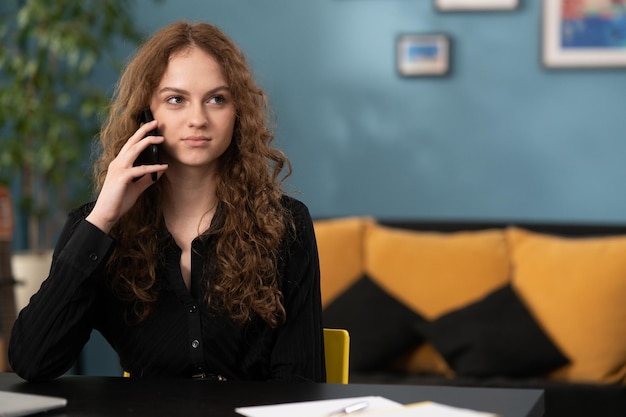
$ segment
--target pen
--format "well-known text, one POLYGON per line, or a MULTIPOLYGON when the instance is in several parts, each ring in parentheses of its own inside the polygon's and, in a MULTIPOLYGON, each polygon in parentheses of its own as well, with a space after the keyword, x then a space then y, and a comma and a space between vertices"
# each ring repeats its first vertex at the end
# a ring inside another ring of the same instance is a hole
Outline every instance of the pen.
POLYGON ((347 406, 335 411, 328 414, 328 417, 337 416, 347 415, 350 414, 366 409, 369 405, 370 404, 366 401, 362 401, 347 406))

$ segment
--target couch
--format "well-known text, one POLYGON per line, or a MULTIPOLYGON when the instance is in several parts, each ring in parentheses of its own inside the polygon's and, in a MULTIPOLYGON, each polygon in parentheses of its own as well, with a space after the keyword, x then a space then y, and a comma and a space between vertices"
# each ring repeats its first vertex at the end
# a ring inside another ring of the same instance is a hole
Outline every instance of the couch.
POLYGON ((314 221, 320 261, 324 326, 346 328, 351 334, 350 382, 355 383, 373 383, 537 388, 545 390, 545 417, 626 417, 626 225, 594 225, 557 223, 388 221, 362 216, 319 219, 314 221))

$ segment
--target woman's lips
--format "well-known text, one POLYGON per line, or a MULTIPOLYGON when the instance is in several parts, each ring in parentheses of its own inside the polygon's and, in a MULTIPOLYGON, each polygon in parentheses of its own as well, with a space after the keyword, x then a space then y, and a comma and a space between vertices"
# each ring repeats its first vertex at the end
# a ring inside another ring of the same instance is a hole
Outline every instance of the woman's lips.
POLYGON ((191 136, 183 138, 183 142, 188 146, 195 147, 202 146, 210 142, 210 138, 203 136, 191 136))

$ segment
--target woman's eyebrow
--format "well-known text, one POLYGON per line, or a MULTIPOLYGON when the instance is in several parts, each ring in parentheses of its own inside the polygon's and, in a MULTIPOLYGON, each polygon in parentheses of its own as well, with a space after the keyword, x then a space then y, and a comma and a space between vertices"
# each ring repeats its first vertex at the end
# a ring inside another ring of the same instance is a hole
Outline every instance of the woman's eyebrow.
POLYGON ((178 94, 183 95, 190 94, 186 90, 174 87, 162 87, 164 88, 160 89, 158 93, 160 94, 165 92, 169 92, 178 94))
MULTIPOLYGON (((159 94, 161 94, 165 92, 169 92, 182 95, 188 95, 190 94, 187 90, 175 87, 168 87, 166 86, 159 90, 159 94)), ((205 95, 210 95, 223 90, 229 91, 230 90, 228 86, 224 85, 222 85, 214 88, 206 92, 205 95)))

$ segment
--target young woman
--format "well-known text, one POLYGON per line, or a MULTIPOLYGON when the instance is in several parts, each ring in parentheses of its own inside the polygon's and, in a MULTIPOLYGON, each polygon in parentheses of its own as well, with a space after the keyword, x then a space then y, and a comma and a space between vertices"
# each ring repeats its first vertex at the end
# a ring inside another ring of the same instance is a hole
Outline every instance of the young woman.
POLYGON ((281 184, 291 167, 284 154, 270 146, 273 136, 267 125, 266 96, 256 85, 242 53, 231 40, 213 25, 178 22, 164 28, 143 45, 121 76, 101 136, 102 154, 94 170, 99 193, 96 201, 72 211, 56 246, 49 277, 19 316, 13 328, 9 356, 12 369, 26 380, 49 380, 66 372, 76 361, 93 328, 98 330, 118 353, 121 365, 132 377, 193 377, 223 380, 325 380, 318 256, 311 218, 304 204, 283 194, 281 184), (136 165, 141 152, 153 145, 158 145, 160 164, 136 165), (139 125, 138 115, 148 107, 156 120, 139 125))

